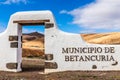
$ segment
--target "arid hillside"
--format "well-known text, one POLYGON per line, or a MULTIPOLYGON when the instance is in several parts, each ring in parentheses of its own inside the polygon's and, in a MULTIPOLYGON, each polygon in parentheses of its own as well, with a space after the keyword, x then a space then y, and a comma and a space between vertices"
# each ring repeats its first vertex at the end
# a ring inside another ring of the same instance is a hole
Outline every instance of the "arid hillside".
POLYGON ((22 42, 23 42, 22 46, 23 50, 23 57, 38 57, 43 55, 44 53, 44 35, 43 34, 36 32, 32 32, 34 33, 24 34, 23 33, 23 38, 22 42))
POLYGON ((100 33, 94 34, 96 33, 92 34, 81 34, 82 38, 87 42, 89 43, 100 44, 117 44, 115 45, 120 44, 120 32, 113 32, 111 33, 100 33))

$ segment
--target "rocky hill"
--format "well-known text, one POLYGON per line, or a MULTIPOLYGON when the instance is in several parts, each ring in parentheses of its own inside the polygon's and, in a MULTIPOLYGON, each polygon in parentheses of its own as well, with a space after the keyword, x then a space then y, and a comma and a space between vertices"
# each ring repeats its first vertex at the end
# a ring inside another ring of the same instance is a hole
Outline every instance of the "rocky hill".
POLYGON ((34 33, 24 34, 23 35, 23 41, 22 39, 23 45, 22 43, 23 47, 22 45, 23 51, 22 50, 23 53, 23 57, 34 57, 32 56, 37 57, 42 56, 44 53, 44 34, 43 34, 36 32, 32 32, 34 33))

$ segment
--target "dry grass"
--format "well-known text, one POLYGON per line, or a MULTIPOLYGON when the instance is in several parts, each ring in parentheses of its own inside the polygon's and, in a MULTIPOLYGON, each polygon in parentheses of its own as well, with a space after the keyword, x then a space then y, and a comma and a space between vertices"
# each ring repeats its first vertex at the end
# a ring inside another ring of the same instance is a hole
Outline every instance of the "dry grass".
POLYGON ((81 34, 84 40, 89 43, 100 44, 120 44, 120 32, 113 32, 111 33, 107 33, 93 34, 81 34))
POLYGON ((35 33, 26 34, 28 35, 23 35, 23 41, 22 45, 23 51, 22 49, 23 54, 22 52, 23 55, 21 56, 26 57, 40 57, 44 55, 44 36, 42 34, 34 32, 35 33))
POLYGON ((39 57, 44 55, 44 50, 37 49, 33 49, 23 48, 23 55, 21 56, 26 57, 39 57))

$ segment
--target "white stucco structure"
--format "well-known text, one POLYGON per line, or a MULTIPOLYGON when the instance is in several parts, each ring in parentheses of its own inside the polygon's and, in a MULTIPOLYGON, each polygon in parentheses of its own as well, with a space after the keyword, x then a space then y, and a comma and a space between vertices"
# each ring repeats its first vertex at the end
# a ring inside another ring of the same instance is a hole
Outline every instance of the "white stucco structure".
POLYGON ((120 59, 120 49, 119 51, 120 46, 118 45, 106 45, 90 44, 85 42, 80 35, 81 34, 73 34, 64 32, 59 30, 55 21, 53 14, 49 11, 30 11, 26 12, 18 12, 12 15, 10 18, 6 31, 0 34, 0 62, 0 70, 7 71, 12 71, 17 72, 21 71, 22 53, 21 43, 22 29, 22 25, 45 25, 45 45, 46 65, 50 66, 47 68, 45 69, 45 73, 50 72, 62 71, 71 70, 92 70, 96 71, 101 70, 120 70, 120 63, 119 65, 120 59), (53 63, 54 66, 48 65, 49 63, 53 63), (100 56, 103 56, 99 58, 99 60, 96 58, 100 56), (16 46, 16 42, 18 43, 17 47, 14 46, 16 46), (79 49, 74 51, 73 49, 79 49), (99 50, 95 52, 96 49, 98 49, 99 50), (53 67, 50 70, 49 67, 53 67), (82 55, 84 59, 81 58, 82 55), (86 55, 87 57, 87 58, 85 57, 86 55), (17 40, 16 38, 17 35, 17 40), (10 67, 12 66, 13 68, 10 67), (89 51, 88 49, 89 47, 89 51), (16 67, 15 65, 16 63, 16 67))
POLYGON ((40 25, 42 24, 43 26, 45 22, 47 22, 54 23, 54 19, 52 13, 49 11, 29 11, 27 12, 19 12, 15 13, 12 15, 11 16, 6 30, 4 31, 6 32, 1 33, 0 36, 0 45, 1 43, 0 48, 0 70, 7 71, 12 71, 17 72, 21 71, 22 54, 21 42, 22 30, 22 25, 36 25, 40 24, 40 25), (18 42, 18 46, 17 48, 13 47, 15 48, 11 48, 13 42, 14 45, 14 42, 18 42), (10 66, 14 67, 18 67, 15 69, 9 69, 7 68, 7 64, 9 64, 10 62, 10 66), (14 39, 10 41, 9 38, 13 38, 15 37, 18 36, 18 40, 14 40, 14 39), (10 37, 11 36, 13 37, 10 37))

